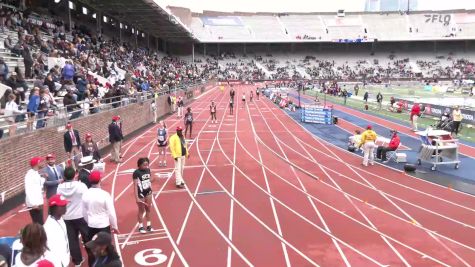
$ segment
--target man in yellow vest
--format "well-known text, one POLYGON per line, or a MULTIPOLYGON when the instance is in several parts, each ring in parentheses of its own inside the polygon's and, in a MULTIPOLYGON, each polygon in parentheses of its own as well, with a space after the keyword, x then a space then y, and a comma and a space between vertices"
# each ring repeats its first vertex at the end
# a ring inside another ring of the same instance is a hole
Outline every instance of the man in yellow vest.
POLYGON ((185 164, 185 157, 189 159, 189 154, 185 139, 182 132, 182 127, 178 126, 176 129, 176 134, 172 135, 169 139, 169 145, 171 153, 175 163, 175 177, 176 181, 175 181, 177 188, 184 188, 185 184, 183 178, 183 172, 185 164))
POLYGON ((364 166, 368 166, 368 162, 369 160, 369 164, 374 165, 374 151, 377 146, 375 144, 377 138, 377 134, 372 130, 372 126, 368 125, 366 130, 361 134, 361 139, 359 144, 358 147, 362 147, 364 152, 363 164, 364 166))

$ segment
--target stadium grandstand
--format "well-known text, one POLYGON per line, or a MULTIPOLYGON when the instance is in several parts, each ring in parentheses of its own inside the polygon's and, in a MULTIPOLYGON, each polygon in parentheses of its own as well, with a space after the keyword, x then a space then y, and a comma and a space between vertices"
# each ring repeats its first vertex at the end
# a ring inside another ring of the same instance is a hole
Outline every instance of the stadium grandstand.
POLYGON ((475 4, 468 0, 454 0, 450 3, 426 0, 277 1, 271 2, 240 1, 128 0, 0 0, 0 267, 20 266, 110 266, 475 266, 475 100, 472 92, 475 82, 475 4))

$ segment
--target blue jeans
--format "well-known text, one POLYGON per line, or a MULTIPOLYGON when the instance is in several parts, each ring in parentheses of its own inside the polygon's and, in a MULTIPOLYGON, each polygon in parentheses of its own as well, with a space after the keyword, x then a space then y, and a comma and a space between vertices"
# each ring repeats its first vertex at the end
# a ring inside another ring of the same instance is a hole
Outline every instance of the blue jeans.
POLYGON ((36 117, 37 121, 36 127, 37 129, 45 127, 46 124, 45 121, 46 112, 41 111, 39 112, 38 113, 36 117))

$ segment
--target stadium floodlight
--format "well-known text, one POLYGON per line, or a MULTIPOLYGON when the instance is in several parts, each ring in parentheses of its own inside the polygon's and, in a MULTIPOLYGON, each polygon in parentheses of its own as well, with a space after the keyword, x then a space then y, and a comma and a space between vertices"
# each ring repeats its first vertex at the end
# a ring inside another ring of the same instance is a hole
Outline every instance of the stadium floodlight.
POLYGON ((123 28, 123 24, 121 23, 119 23, 119 26, 121 30, 123 28))
POLYGON ((92 18, 96 19, 96 13, 94 13, 93 15, 92 13, 92 18))
POLYGON ((88 13, 88 9, 86 7, 82 7, 82 13, 85 15, 89 14, 88 13))
POLYGON ((103 22, 106 23, 108 22, 108 18, 105 16, 103 16, 103 22))
POLYGON ((69 9, 73 10, 75 7, 74 3, 71 1, 69 1, 68 5, 69 3, 69 9))
POLYGON ((54 0, 54 3, 58 4, 58 3, 62 1, 60 0, 54 0))

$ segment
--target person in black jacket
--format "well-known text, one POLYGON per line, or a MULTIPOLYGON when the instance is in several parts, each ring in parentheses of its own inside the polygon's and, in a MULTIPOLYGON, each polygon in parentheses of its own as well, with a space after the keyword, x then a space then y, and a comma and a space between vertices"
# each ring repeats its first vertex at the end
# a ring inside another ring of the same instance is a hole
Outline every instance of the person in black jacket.
POLYGON ((109 140, 112 145, 111 157, 111 161, 118 163, 121 163, 120 156, 120 151, 121 141, 124 139, 123 136, 121 128, 118 123, 119 117, 115 115, 112 119, 112 123, 108 125, 110 126, 108 127, 109 135, 109 140))
POLYGON ((66 132, 63 137, 65 151, 67 152, 68 156, 68 158, 72 159, 74 163, 74 166, 78 166, 81 145, 80 136, 78 131, 74 129, 70 123, 69 122, 66 126, 67 131, 66 132))
POLYGON ((89 188, 91 187, 91 184, 89 180, 89 176, 94 167, 94 163, 96 163, 92 156, 86 156, 82 158, 81 157, 81 162, 79 163, 79 167, 81 167, 81 168, 78 175, 78 180, 83 183, 89 188))

